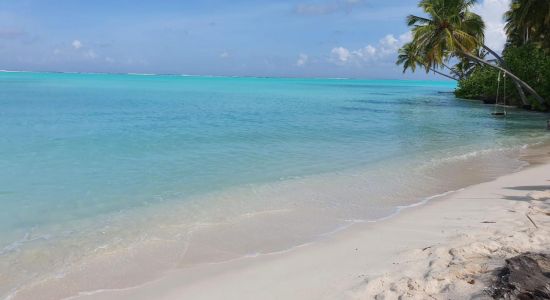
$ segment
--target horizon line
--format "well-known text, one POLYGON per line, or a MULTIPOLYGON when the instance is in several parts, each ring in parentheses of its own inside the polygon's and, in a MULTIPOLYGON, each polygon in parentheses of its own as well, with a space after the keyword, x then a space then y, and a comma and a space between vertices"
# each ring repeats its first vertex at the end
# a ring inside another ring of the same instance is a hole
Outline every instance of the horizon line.
POLYGON ((412 79, 404 78, 400 79, 392 78, 375 78, 353 77, 320 77, 314 76, 310 77, 290 76, 265 76, 243 75, 201 75, 195 74, 173 73, 145 73, 131 72, 127 73, 121 72, 84 72, 62 71, 42 71, 20 70, 11 70, 1 69, 0 73, 24 73, 47 74, 71 74, 94 75, 116 75, 139 76, 163 76, 186 77, 218 78, 255 78, 262 79, 260 78, 269 79, 269 78, 276 79, 315 79, 338 80, 391 80, 414 81, 424 81, 447 82, 453 82, 452 80, 424 79, 412 79))

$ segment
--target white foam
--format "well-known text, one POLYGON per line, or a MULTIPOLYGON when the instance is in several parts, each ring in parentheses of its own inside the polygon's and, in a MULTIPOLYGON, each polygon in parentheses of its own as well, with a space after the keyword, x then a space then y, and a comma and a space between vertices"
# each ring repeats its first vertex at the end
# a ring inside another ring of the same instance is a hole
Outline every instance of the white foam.
POLYGON ((31 237, 31 232, 26 232, 22 239, 18 240, 15 241, 7 245, 3 248, 0 251, 0 256, 19 251, 23 245, 24 246, 26 244, 41 240, 48 240, 53 236, 49 235, 41 235, 33 237, 31 237))

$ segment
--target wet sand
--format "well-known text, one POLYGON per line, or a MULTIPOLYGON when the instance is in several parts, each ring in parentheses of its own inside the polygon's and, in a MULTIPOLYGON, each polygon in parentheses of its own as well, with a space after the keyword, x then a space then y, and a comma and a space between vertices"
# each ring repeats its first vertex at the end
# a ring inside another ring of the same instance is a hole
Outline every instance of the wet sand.
POLYGON ((486 298, 485 289, 491 282, 494 270, 503 265, 505 259, 526 251, 548 251, 550 247, 550 172, 546 151, 528 158, 532 166, 521 171, 500 177, 494 181, 474 185, 416 207, 409 208, 396 217, 374 223, 358 224, 349 229, 316 242, 284 252, 245 258, 221 263, 207 264, 171 271, 160 279, 137 287, 119 290, 108 290, 78 295, 76 299, 372 299, 378 296, 382 299, 396 299, 402 296, 408 299, 486 298))

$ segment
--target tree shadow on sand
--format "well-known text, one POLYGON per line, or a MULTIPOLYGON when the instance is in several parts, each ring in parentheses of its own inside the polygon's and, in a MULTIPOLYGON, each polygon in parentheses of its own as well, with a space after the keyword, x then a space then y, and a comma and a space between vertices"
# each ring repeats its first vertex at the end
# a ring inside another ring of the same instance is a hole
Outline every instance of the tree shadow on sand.
POLYGON ((508 200, 519 201, 523 201, 528 202, 534 200, 534 199, 528 196, 508 196, 502 195, 502 199, 508 200))
POLYGON ((550 200, 550 185, 534 185, 532 186, 521 186, 505 187, 505 189, 512 190, 529 192, 527 195, 521 196, 501 195, 503 199, 509 200, 520 201, 530 201, 534 200, 543 201, 550 200))
POLYGON ((550 191, 550 185, 535 185, 533 186, 519 186, 509 187, 505 187, 505 189, 517 190, 522 191, 550 191))

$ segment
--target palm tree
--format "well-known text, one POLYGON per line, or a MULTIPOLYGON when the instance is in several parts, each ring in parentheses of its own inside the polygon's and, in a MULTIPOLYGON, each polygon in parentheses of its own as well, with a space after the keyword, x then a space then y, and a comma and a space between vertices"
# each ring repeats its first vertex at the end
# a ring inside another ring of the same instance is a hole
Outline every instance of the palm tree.
POLYGON ((407 24, 412 28, 413 42, 418 49, 418 53, 422 53, 422 60, 429 68, 436 68, 441 65, 452 56, 469 60, 495 68, 503 72, 520 85, 526 89, 540 102, 544 103, 543 99, 526 83, 512 73, 502 64, 503 60, 492 50, 484 45, 484 23, 480 16, 470 11, 471 7, 477 0, 423 0, 418 4, 428 16, 422 17, 411 15, 407 17, 407 24), (491 63, 476 55, 480 47, 494 55, 501 62, 500 66, 491 63))
POLYGON ((505 14, 506 23, 505 28, 510 42, 517 46, 532 42, 548 51, 550 50, 550 1, 546 0, 513 0, 509 10, 505 14))
MULTIPOLYGON (((546 52, 550 52, 550 1, 546 0, 512 0, 510 8, 505 14, 506 23, 505 27, 508 38, 507 45, 513 45, 520 46, 525 44, 531 42, 541 48, 546 52)), ((522 89, 517 89, 524 104, 526 104, 525 97, 522 89)))
MULTIPOLYGON (((474 62, 468 59, 461 59, 460 61, 451 68, 451 74, 452 74, 461 79, 469 77, 475 69, 476 66, 480 66, 480 64, 476 62, 474 62)), ((483 50, 484 49, 479 49, 476 55, 484 60, 487 55, 487 51, 483 50)))
POLYGON ((475 68, 473 68, 477 65, 469 60, 461 60, 461 61, 454 65, 452 68, 451 74, 458 77, 458 78, 463 79, 469 77, 472 73, 475 68))
POLYGON ((406 43, 403 47, 399 49, 398 54, 398 58, 396 64, 399 65, 403 65, 403 74, 409 69, 413 72, 415 71, 417 66, 425 68, 427 72, 432 71, 435 73, 453 80, 458 80, 453 77, 439 71, 428 66, 421 60, 421 56, 418 53, 414 43, 406 43))
POLYGON ((472 52, 477 49, 479 44, 483 42, 483 37, 484 24, 481 17, 469 11, 469 7, 473 1, 469 0, 422 0, 418 5, 428 14, 428 18, 411 15, 407 17, 407 22, 408 26, 412 27, 413 41, 416 45, 424 54, 425 62, 430 66, 440 66, 448 57, 451 53, 472 52))

